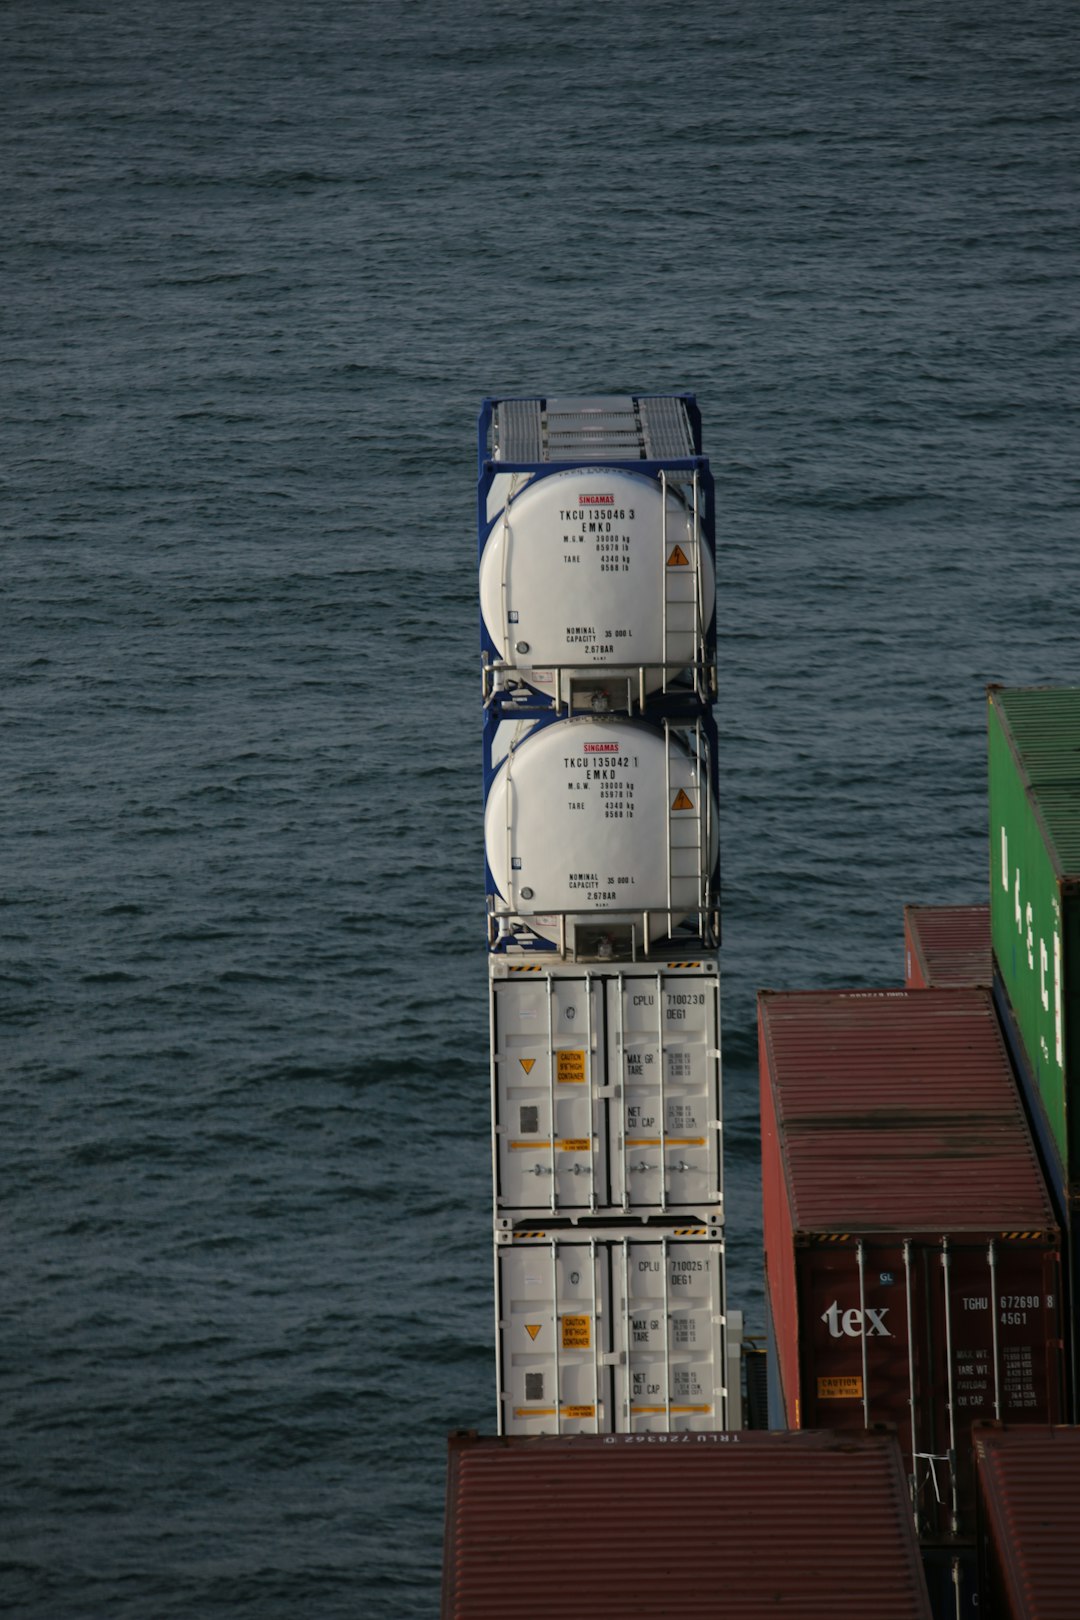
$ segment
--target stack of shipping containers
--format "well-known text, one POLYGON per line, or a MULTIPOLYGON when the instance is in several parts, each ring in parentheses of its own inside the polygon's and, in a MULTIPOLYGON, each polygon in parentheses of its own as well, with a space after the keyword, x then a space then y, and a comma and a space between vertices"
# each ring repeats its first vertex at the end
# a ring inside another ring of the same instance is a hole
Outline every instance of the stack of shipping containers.
MULTIPOLYGON (((1039 1451, 1055 1433, 1061 1468, 1072 1466, 1064 1431, 1048 1427, 1075 1413, 1080 1185, 1079 1070, 1068 1040, 1080 983, 1080 690, 991 688, 989 695, 990 907, 905 907, 905 992, 763 993, 759 1002, 766 1269, 770 1338, 770 1420, 775 1424, 860 1428, 882 1420, 898 1427, 936 1613, 971 1614, 978 1599, 975 1547, 980 1538, 985 1582, 989 1540, 997 1537, 993 1578, 982 1612, 996 1603, 1010 1531, 991 1525, 985 1500, 977 1514, 976 1436, 993 1431, 1039 1451)), ((1013 1491, 1027 1488, 1019 1468, 1013 1491)))
MULTIPOLYGON (((770 1428, 833 1434, 741 1434, 740 1317, 726 1305, 721 1135, 714 517, 712 484, 692 395, 487 399, 480 415, 478 496, 499 1440, 451 1440, 443 1614, 565 1609, 622 1614, 651 1581, 712 1600, 709 1570, 669 1558, 689 1503, 715 1504, 716 1537, 690 1535, 690 1549, 719 1548, 725 1574, 751 1549, 724 1611, 754 1613, 784 1597, 765 1548, 719 1533, 760 1486, 763 1524, 792 1549, 818 1509, 826 1525, 863 1467, 882 1470, 872 1563, 918 1544, 935 1618, 1024 1614, 1022 1558, 1044 1556, 1038 1516, 1019 1552, 1017 1505, 1041 1470, 1068 1476, 1062 1499, 1077 1499, 1077 1431, 1057 1428, 1074 1410, 1080 1193, 1080 1049, 1070 1049, 1070 1020, 1080 1017, 1080 690, 990 691, 991 907, 905 907, 905 989, 760 993, 759 1030, 770 1428), (536 1562, 578 1501, 591 1526, 610 1509, 612 1561, 536 1562), (663 1550, 638 1555, 634 1508, 655 1528, 670 1502, 676 1510, 663 1550), (522 1516, 520 1582, 507 1584, 503 1511, 522 1516)), ((853 1567, 831 1571, 820 1594, 838 1614, 862 1599, 853 1567)), ((1076 1589, 1045 1556, 1042 1578, 1076 1589)), ((879 1582, 866 1608, 883 1613, 879 1582)), ((926 1612, 918 1581, 911 1612, 926 1612)))
POLYGON ((442 1620, 585 1620, 660 1620, 759 1620, 780 1615, 799 1620, 931 1620, 896 1439, 886 1435, 766 1434, 746 1432, 656 1435, 647 1443, 633 1435, 493 1439, 461 1433, 450 1440, 442 1620))
POLYGON ((957 1589, 974 1598, 974 1485, 970 1430, 976 1420, 1059 1421, 1062 1413, 1060 1237, 988 989, 765 993, 759 997, 765 1257, 772 1346, 770 1420, 775 1425, 861 1429, 882 1422, 897 1428, 931 1585, 945 1591, 942 1612, 950 1612, 957 1589))
POLYGON ((691 395, 485 400, 479 423, 478 523, 481 618, 497 1356, 500 1435, 710 1432, 738 1422, 737 1335, 730 1332, 725 1298, 719 1025, 717 759, 712 703, 715 692, 715 554, 712 483, 691 395))

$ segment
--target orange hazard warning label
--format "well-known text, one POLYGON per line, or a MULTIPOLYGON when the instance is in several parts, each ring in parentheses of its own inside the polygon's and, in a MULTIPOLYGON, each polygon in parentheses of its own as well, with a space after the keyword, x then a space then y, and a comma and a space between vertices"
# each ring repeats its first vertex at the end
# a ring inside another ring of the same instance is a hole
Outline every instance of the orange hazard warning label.
POLYGON ((568 1419, 583 1419, 595 1417, 595 1407, 591 1405, 564 1405, 561 1410, 562 1416, 568 1419))
POLYGON ((667 566, 674 567, 689 566, 689 559, 677 543, 674 547, 667 560, 667 566))
POLYGON ((535 1341, 538 1334, 541 1330, 542 1324, 525 1324, 526 1331, 529 1335, 531 1340, 535 1341))
POLYGON ((561 1343, 563 1349, 591 1349, 591 1317, 587 1315, 566 1315, 561 1318, 561 1343))
POLYGON ((820 1399, 862 1399, 863 1385, 861 1375, 839 1377, 818 1377, 817 1382, 817 1394, 820 1399))
POLYGON ((693 802, 685 790, 681 789, 678 794, 672 805, 673 811, 679 811, 692 810, 694 807, 693 802))
POLYGON ((528 1075, 531 1071, 535 1064, 536 1058, 520 1058, 519 1062, 524 1071, 528 1075))
POLYGON ((585 1050, 561 1050, 556 1053, 556 1078, 558 1083, 584 1083, 586 1079, 585 1050))

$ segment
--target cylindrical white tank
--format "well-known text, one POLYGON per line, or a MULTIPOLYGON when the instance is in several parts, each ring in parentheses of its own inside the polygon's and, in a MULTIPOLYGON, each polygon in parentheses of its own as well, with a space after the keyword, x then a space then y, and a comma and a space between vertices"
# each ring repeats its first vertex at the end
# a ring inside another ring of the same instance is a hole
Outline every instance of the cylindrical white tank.
POLYGON ((513 746, 492 781, 484 816, 487 860, 505 912, 523 917, 542 939, 560 939, 560 913, 602 916, 609 922, 641 924, 646 912, 651 939, 667 933, 669 907, 673 926, 702 905, 707 874, 713 870, 717 852, 717 814, 704 763, 679 737, 642 721, 580 718, 534 728, 513 746))
POLYGON ((659 480, 616 467, 569 470, 533 480, 508 502, 486 541, 480 568, 480 594, 483 617, 501 658, 535 689, 551 694, 559 687, 566 695, 567 675, 557 676, 556 665, 603 670, 614 680, 633 677, 644 667, 647 692, 660 687, 666 664, 669 679, 700 656, 701 637, 715 615, 715 571, 709 548, 695 533, 694 514, 680 494, 669 486, 666 499, 659 480))

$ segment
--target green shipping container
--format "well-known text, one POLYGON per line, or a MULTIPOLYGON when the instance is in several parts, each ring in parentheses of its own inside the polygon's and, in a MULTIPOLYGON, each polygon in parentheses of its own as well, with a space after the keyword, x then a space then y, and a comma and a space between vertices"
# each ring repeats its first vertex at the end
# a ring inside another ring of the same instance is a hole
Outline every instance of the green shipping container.
POLYGON ((993 952, 1023 1045, 1064 1179, 1074 1194, 1080 1189, 1080 688, 992 688, 988 689, 991 927, 993 952))

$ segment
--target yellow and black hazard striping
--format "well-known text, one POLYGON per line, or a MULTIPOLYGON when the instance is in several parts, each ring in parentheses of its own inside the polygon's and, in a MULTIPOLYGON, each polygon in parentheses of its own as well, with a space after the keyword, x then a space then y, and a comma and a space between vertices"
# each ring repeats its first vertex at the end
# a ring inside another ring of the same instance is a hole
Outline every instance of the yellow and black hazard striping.
POLYGON ((665 965, 670 969, 691 969, 700 968, 701 964, 699 961, 687 961, 683 962, 670 962, 665 965))
POLYGON ((842 1243, 851 1241, 851 1234, 847 1233, 825 1233, 817 1235, 817 1240, 826 1243, 842 1243))
POLYGON ((509 974, 522 973, 541 973, 544 969, 538 965, 523 965, 517 966, 511 965, 508 969, 509 974))
POLYGON ((1046 1234, 1041 1231, 1015 1231, 1013 1232, 1002 1232, 999 1235, 1002 1240, 1018 1241, 1031 1240, 1041 1240, 1046 1234))
POLYGON ((683 1236, 706 1235, 707 1229, 699 1226, 683 1228, 674 1228, 674 1236, 683 1236))
POLYGON ((515 1231, 512 1235, 514 1240, 545 1238, 548 1234, 543 1230, 536 1230, 534 1231, 515 1231))

